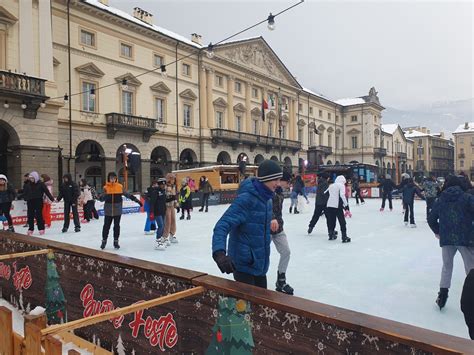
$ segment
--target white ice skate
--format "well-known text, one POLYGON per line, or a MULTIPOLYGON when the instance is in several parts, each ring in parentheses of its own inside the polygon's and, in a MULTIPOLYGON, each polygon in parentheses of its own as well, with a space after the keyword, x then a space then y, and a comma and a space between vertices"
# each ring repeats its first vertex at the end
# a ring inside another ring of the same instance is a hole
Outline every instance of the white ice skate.
POLYGON ((417 227, 416 224, 412 223, 414 224, 410 224, 410 228, 416 228, 417 227))
POLYGON ((162 238, 160 238, 155 241, 155 250, 165 250, 166 248, 166 244, 162 238))
POLYGON ((178 243, 178 240, 176 236, 172 235, 169 236, 169 241, 172 243, 178 243))

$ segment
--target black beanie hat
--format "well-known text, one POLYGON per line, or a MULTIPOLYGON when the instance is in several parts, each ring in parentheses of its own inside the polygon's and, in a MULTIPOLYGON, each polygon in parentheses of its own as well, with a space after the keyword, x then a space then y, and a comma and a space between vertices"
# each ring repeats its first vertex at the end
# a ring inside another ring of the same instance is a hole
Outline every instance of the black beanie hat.
POLYGON ((114 172, 109 172, 107 177, 107 181, 110 181, 110 178, 113 177, 117 178, 117 174, 114 172))
POLYGON ((259 181, 264 182, 281 179, 283 175, 282 169, 280 167, 278 163, 272 160, 264 160, 259 166, 257 172, 257 177, 259 181))
POLYGON ((291 180, 291 175, 288 171, 284 171, 281 179, 283 181, 290 182, 291 180))

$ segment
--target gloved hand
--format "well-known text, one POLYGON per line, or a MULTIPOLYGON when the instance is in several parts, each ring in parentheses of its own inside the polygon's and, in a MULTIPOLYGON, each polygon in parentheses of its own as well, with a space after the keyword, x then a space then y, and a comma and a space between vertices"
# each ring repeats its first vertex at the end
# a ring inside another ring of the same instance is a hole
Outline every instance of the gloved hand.
POLYGON ((233 273, 234 269, 235 269, 232 261, 230 257, 226 255, 224 251, 220 250, 221 251, 218 251, 213 254, 213 258, 218 266, 222 273, 226 273, 228 274, 233 273))
POLYGON ((140 201, 136 202, 138 203, 140 207, 143 207, 143 203, 140 201))
POLYGON ((345 211, 349 211, 349 206, 345 206, 344 209, 345 211))
POLYGON ((149 218, 150 221, 154 221, 155 219, 154 213, 150 213, 149 218))

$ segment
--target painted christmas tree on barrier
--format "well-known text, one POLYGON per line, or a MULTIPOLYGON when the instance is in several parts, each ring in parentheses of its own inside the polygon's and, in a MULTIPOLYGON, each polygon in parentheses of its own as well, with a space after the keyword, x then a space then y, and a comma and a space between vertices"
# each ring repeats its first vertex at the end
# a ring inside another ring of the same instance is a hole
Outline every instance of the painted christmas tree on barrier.
POLYGON ((216 323, 213 328, 213 336, 210 344, 206 352, 207 355, 218 354, 226 354, 230 355, 251 354, 254 344, 252 333, 252 325, 250 319, 250 307, 249 303, 242 299, 238 300, 228 297, 219 297, 218 310, 219 314, 216 323))
POLYGON ((59 282, 60 278, 58 274, 55 262, 55 254, 51 252, 47 254, 47 275, 45 293, 46 291, 46 313, 49 324, 57 324, 67 322, 66 300, 62 289, 59 282))

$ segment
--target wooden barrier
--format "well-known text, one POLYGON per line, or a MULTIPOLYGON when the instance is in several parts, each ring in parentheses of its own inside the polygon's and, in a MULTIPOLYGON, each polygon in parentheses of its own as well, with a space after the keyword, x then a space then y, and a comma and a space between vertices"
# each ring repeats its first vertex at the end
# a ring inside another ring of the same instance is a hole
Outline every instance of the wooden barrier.
POLYGON ((45 355, 62 355, 62 342, 51 335, 48 335, 45 339, 45 348, 44 346, 45 351, 45 355))
POLYGON ((31 355, 42 355, 41 346, 42 346, 41 341, 41 330, 38 326, 33 323, 26 323, 25 326, 25 348, 26 354, 31 355))
POLYGON ((33 251, 16 253, 3 255, 0 255, 0 261, 16 258, 22 258, 30 256, 46 254, 50 253, 53 250, 49 249, 44 249, 40 250, 37 250, 33 251))
POLYGON ((472 341, 397 322, 270 291, 193 271, 158 264, 47 240, 0 232, 0 249, 10 254, 41 248, 53 249, 55 257, 54 262, 38 255, 17 262, 16 271, 30 271, 32 282, 17 290, 10 280, 0 278, 3 296, 19 307, 28 304, 45 306, 45 282, 56 282, 61 284, 67 303, 67 314, 57 313, 65 318, 63 325, 55 325, 38 332, 46 335, 62 331, 59 335, 67 341, 67 337, 80 337, 92 350, 99 345, 109 354, 120 351, 142 353, 164 352, 169 353, 204 353, 237 343, 247 347, 247 353, 292 353, 305 354, 322 353, 403 354, 407 353, 426 354, 472 354, 474 347, 472 341), (145 311, 139 307, 126 316, 120 313, 128 307, 139 306, 144 297, 153 302, 179 292, 189 292, 194 294, 158 305, 145 311), (75 335, 63 332, 72 324, 88 327, 78 329, 75 335), (47 278, 46 262, 50 271, 53 265, 60 277, 47 278), (102 323, 92 324, 87 321, 99 319, 102 323))
POLYGON ((13 341, 12 312, 7 308, 2 306, 0 309, 0 354, 13 355, 14 348, 13 341))

